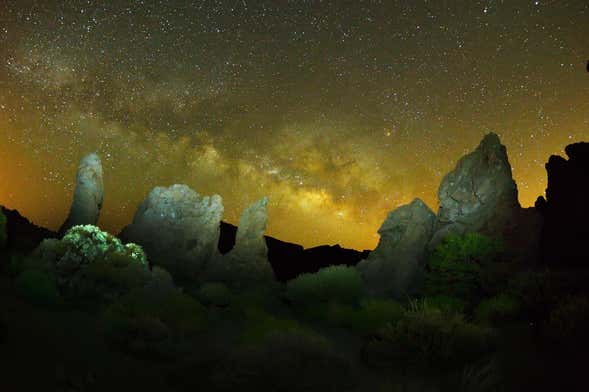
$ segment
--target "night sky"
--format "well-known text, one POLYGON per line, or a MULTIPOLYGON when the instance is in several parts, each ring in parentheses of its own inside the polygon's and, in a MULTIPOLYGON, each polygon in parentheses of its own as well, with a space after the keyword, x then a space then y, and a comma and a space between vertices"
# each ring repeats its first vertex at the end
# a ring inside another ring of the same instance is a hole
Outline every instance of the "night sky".
POLYGON ((507 147, 522 205, 530 207, 546 187, 545 163, 550 154, 562 154, 566 144, 589 139, 589 75, 584 68, 589 55, 589 3, 585 0, 559 1, 282 1, 278 0, 186 1, 4 1, 0 1, 0 204, 14 208, 37 223, 56 230, 67 216, 72 197, 77 165, 83 155, 96 151, 104 163, 105 198, 99 226, 115 234, 130 221, 137 207, 153 187, 185 182, 202 195, 221 194, 225 208, 224 220, 236 224, 244 207, 265 195, 270 197, 268 235, 309 246, 338 243, 359 249, 373 249, 378 241, 377 230, 389 211, 420 196, 435 211, 439 182, 463 154, 475 148, 485 133, 495 131, 507 147))

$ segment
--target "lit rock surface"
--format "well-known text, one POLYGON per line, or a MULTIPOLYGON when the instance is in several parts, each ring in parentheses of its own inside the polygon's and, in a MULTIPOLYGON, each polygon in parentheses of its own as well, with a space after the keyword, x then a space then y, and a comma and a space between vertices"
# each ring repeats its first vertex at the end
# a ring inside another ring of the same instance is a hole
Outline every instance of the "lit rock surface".
POLYGON ((461 158, 453 171, 447 174, 442 181, 438 191, 439 205, 434 236, 430 244, 430 248, 434 247, 449 234, 461 234, 469 232, 476 232, 494 237, 503 231, 520 209, 517 188, 512 176, 511 167, 509 163, 505 146, 501 144, 497 135, 493 133, 488 133, 475 150, 461 158))
POLYGON ((134 217, 132 224, 123 229, 120 236, 124 241, 137 243, 143 247, 151 263, 161 265, 170 271, 173 276, 183 278, 194 278, 218 252, 217 248, 220 232, 220 223, 224 210, 220 195, 206 196, 201 196, 186 185, 175 184, 167 188, 163 187, 154 188, 140 206, 134 217))
POLYGON ((59 230, 61 236, 70 228, 77 225, 94 225, 98 222, 99 216, 103 201, 103 195, 104 191, 103 184, 103 171, 100 159, 97 154, 92 153, 84 157, 80 162, 77 173, 75 190, 73 200, 68 217, 59 230))
POLYGON ((399 207, 390 213, 378 231, 381 237, 376 249, 365 259, 356 266, 362 275, 369 293, 373 295, 401 298, 414 293, 419 289, 426 261, 426 248, 432 236, 435 222, 435 215, 421 200, 416 198, 409 204, 399 207))

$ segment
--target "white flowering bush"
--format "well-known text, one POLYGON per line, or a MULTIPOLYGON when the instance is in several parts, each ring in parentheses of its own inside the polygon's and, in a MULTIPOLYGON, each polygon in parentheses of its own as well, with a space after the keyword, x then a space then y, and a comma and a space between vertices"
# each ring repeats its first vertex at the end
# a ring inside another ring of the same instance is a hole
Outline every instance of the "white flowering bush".
POLYGON ((69 297, 90 297, 111 300, 133 288, 144 285, 151 277, 145 253, 140 246, 132 243, 123 245, 119 239, 93 225, 77 225, 68 230, 61 240, 55 239, 47 239, 42 242, 32 255, 35 264, 43 269, 52 271, 55 275, 58 287, 62 293, 69 297))

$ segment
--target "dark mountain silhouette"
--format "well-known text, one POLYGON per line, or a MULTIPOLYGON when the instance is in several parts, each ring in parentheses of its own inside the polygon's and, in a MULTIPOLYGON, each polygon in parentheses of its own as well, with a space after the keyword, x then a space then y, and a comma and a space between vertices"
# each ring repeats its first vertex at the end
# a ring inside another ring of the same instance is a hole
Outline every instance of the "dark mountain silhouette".
POLYGON ((7 209, 6 207, 0 206, 1 209, 7 219, 6 227, 7 233, 7 241, 6 245, 7 249, 25 252, 33 250, 44 238, 57 238, 57 233, 34 224, 24 217, 16 210, 7 209))
MULTIPOLYGON (((283 282, 293 278, 303 273, 316 272, 321 268, 333 265, 355 265, 367 257, 370 252, 369 250, 360 251, 343 248, 338 245, 324 245, 306 249, 300 245, 279 240, 269 236, 264 236, 266 240, 266 244, 268 248, 268 258, 274 272, 276 279, 283 282)), ((221 232, 218 249, 223 254, 228 252, 234 247, 237 229, 237 226, 225 222, 221 222, 221 232)))
POLYGON ((545 166, 547 171, 548 181, 546 192, 546 198, 540 196, 535 203, 536 208, 544 217, 544 223, 542 231, 540 244, 542 261, 549 265, 556 265, 589 266, 589 254, 587 244, 589 236, 589 143, 582 142, 568 145, 565 150, 568 160, 560 156, 552 155, 545 166))

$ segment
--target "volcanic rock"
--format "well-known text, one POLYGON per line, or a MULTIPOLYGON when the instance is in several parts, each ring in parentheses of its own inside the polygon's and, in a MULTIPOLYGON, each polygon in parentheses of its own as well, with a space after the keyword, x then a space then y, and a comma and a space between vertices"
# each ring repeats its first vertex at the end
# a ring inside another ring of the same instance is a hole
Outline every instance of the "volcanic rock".
POLYGON ((153 189, 139 207, 131 224, 123 229, 119 236, 123 241, 137 243, 143 247, 151 263, 161 265, 170 271, 175 278, 186 279, 194 278, 216 254, 220 231, 219 226, 224 209, 222 203, 222 199, 219 195, 207 196, 201 196, 186 185, 175 184, 167 188, 163 187, 157 187, 153 189))
POLYGON ((73 200, 68 217, 59 230, 61 236, 70 228, 77 225, 96 225, 98 220, 103 201, 103 173, 101 161, 97 154, 93 153, 84 157, 80 162, 77 173, 75 190, 73 200))
POLYGON ((569 159, 554 155, 550 157, 546 166, 548 181, 546 192, 546 199, 539 197, 536 203, 536 207, 542 214, 544 218, 544 224, 541 235, 541 253, 543 262, 550 265, 558 265, 585 266, 589 265, 589 251, 586 242, 589 237, 589 208, 587 204, 589 200, 589 143, 583 142, 569 145, 565 148, 565 152, 569 159))
POLYGON ((264 197, 251 205, 244 210, 240 218, 239 224, 236 235, 236 241, 235 246, 229 254, 234 257, 248 259, 262 259, 267 261, 267 255, 268 251, 264 236, 267 224, 267 210, 268 198, 264 197))
POLYGON ((513 178, 505 147, 495 133, 488 133, 475 150, 461 158, 453 171, 445 176, 438 190, 439 208, 436 221, 435 232, 429 246, 431 250, 444 238, 450 234, 463 234, 469 232, 476 232, 494 237, 503 232, 520 210, 517 188, 513 178))
POLYGON ((399 298, 413 294, 419 289, 426 261, 426 248, 432 236, 436 219, 435 215, 420 199, 416 198, 410 204, 399 207, 390 213, 378 231, 381 237, 376 249, 365 259, 356 266, 362 275, 369 293, 373 295, 399 298))

